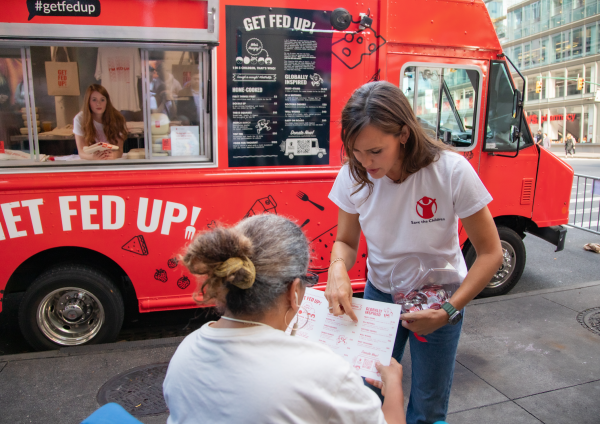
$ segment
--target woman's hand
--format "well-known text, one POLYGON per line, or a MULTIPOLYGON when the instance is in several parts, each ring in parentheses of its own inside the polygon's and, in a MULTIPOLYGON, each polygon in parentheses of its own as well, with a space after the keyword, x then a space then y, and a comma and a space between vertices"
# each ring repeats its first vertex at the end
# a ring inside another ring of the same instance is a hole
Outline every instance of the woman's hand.
POLYGON ((380 389, 384 397, 386 394, 386 389, 392 386, 399 386, 401 387, 403 375, 403 370, 402 365, 397 362, 395 358, 392 357, 389 366, 385 366, 378 362, 375 365, 378 372, 381 375, 382 381, 375 380, 371 378, 365 378, 366 382, 380 389))
POLYGON ((325 292, 325 296, 329 303, 330 311, 333 315, 337 316, 347 314, 354 322, 358 321, 356 316, 352 308, 351 303, 353 292, 349 277, 343 261, 337 261, 331 265, 329 269, 327 287, 325 292))
POLYGON ((110 151, 106 150, 102 151, 97 151, 93 153, 93 159, 96 160, 106 160, 110 159, 110 151))
POLYGON ((429 334, 442 327, 448 323, 448 314, 444 309, 437 310, 433 309, 425 310, 401 314, 402 326, 420 336, 429 334))
POLYGON ((384 398, 382 409, 386 422, 390 424, 406 424, 406 420, 404 412, 404 399, 402 385, 403 370, 401 365, 392 357, 389 366, 384 366, 380 363, 376 363, 376 367, 381 376, 382 381, 378 381, 370 378, 366 378, 366 382, 380 389, 384 398))

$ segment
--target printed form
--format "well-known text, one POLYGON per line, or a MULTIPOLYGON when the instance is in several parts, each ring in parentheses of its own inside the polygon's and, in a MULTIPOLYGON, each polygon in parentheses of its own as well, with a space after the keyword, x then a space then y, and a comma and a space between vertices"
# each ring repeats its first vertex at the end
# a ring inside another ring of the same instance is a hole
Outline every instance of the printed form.
MULTIPOLYGON (((328 311, 328 303, 322 291, 307 288, 298 315, 298 329, 295 336, 326 345, 341 356, 353 366, 361 376, 382 380, 375 367, 375 363, 379 361, 384 365, 389 365, 401 311, 401 305, 391 304, 357 298, 352 298, 352 307, 358 319, 358 323, 354 323, 347 315, 335 316, 328 311)), ((295 318, 286 331, 289 335, 295 318)))

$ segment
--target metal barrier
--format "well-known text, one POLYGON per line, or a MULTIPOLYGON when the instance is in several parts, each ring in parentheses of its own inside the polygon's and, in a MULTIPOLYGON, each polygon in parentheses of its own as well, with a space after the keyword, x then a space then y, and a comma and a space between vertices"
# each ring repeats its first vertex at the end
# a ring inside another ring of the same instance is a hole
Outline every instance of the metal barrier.
POLYGON ((575 174, 574 176, 569 215, 569 225, 587 231, 600 235, 600 178, 590 176, 575 174))

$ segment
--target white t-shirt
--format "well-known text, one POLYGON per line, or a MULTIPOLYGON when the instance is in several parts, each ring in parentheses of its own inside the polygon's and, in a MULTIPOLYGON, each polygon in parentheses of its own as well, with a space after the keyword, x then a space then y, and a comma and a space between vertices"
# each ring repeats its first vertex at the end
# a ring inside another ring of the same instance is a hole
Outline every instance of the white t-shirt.
MULTIPOLYGON (((73 134, 81 136, 86 136, 83 127, 83 112, 79 112, 75 117, 73 123, 73 134)), ((107 140, 103 128, 103 124, 96 122, 94 119, 93 121, 96 131, 96 137, 95 142, 107 142, 107 140)))
POLYGON ((141 78, 141 68, 140 53, 138 48, 126 48, 100 47, 98 50, 95 78, 101 81, 101 85, 108 91, 113 106, 118 110, 140 111, 137 84, 137 78, 141 78))
POLYGON ((369 281, 382 292, 390 293, 390 276, 394 266, 402 255, 413 253, 427 253, 442 256, 458 271, 462 278, 466 277, 467 269, 461 252, 458 235, 458 218, 468 217, 479 211, 493 199, 472 167, 464 157, 453 152, 443 151, 438 160, 409 177, 402 184, 396 184, 386 176, 380 179, 371 179, 374 185, 372 194, 367 198, 369 191, 367 186, 352 196, 356 182, 351 176, 348 164, 342 167, 328 197, 339 207, 349 214, 359 214, 359 221, 368 246, 367 262, 369 281))
POLYGON ((360 377, 348 363, 325 346, 296 337, 287 336, 284 332, 263 326, 231 329, 214 328, 207 324, 185 338, 171 360, 163 385, 163 393, 170 412, 167 424, 200 423, 377 423, 385 423, 379 398, 364 385, 360 377))

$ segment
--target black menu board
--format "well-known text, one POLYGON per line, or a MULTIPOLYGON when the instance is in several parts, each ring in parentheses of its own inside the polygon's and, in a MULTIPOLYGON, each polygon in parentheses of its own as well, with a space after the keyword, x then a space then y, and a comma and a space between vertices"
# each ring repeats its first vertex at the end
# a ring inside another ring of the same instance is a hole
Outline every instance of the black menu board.
POLYGON ((298 9, 236 6, 226 6, 227 56, 228 162, 230 167, 329 164, 332 37, 329 12, 298 9))

